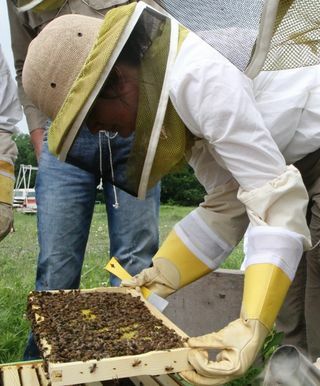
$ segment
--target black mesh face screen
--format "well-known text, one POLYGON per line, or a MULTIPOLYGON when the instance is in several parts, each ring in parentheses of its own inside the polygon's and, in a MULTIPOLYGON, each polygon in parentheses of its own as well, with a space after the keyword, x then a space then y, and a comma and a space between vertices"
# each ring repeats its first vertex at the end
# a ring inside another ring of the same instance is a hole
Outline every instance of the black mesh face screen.
POLYGON ((319 2, 312 0, 284 0, 280 2, 269 51, 263 69, 267 71, 287 69, 316 65, 320 63, 320 21, 319 2))
POLYGON ((204 0, 200 1, 188 0, 156 0, 156 3, 176 19, 183 25, 194 32, 228 59, 238 68, 243 72, 249 63, 259 30, 261 16, 266 0, 204 0))

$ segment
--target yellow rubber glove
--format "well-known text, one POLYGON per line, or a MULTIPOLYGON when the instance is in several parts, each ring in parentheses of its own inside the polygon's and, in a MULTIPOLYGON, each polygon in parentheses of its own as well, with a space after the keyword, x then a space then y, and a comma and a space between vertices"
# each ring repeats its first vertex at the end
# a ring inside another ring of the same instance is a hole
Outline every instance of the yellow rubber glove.
POLYGON ((13 213, 12 206, 8 204, 4 203, 0 203, 0 241, 9 233, 13 222, 13 213))
POLYGON ((144 270, 139 274, 130 279, 122 281, 121 285, 128 287, 139 287, 144 286, 153 292, 165 298, 180 288, 192 282, 210 272, 212 270, 196 257, 186 246, 173 229, 169 235, 153 258, 153 267, 144 270))
POLYGON ((271 264, 256 264, 248 267, 245 274, 244 292, 240 318, 232 322, 220 331, 202 336, 188 339, 188 345, 193 348, 189 355, 189 360, 195 370, 181 373, 183 378, 195 385, 221 385, 241 376, 245 373, 254 361, 265 339, 272 327, 290 285, 290 279, 281 269, 271 264), (206 349, 214 349, 221 350, 216 357, 216 361, 209 360, 206 349))

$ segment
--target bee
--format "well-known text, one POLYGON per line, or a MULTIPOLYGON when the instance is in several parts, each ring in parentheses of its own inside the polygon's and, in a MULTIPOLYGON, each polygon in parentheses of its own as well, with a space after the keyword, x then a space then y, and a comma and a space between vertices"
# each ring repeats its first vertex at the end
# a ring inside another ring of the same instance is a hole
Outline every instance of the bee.
POLYGON ((137 359, 136 358, 132 364, 132 367, 135 367, 140 365, 141 364, 141 360, 137 359))

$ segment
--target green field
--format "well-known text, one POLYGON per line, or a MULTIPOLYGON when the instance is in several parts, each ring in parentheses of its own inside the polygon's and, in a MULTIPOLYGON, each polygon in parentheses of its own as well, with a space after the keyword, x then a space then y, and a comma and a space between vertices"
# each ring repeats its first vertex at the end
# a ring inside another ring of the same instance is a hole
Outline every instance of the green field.
MULTIPOLYGON (((37 216, 15 213, 15 232, 10 234, 0 245, 0 345, 0 363, 7 363, 21 360, 29 329, 29 322, 25 319, 26 301, 28 293, 34 288, 36 261, 38 253, 36 221, 37 216)), ((104 205, 96 205, 82 273, 81 288, 91 288, 108 284, 108 277, 103 268, 107 262, 109 245, 104 205)), ((166 206, 162 205, 160 215, 160 237, 161 241, 165 238, 173 226, 177 222, 194 208, 188 207, 166 206)), ((224 268, 239 268, 242 257, 242 249, 240 245, 228 259, 225 264, 224 268)))

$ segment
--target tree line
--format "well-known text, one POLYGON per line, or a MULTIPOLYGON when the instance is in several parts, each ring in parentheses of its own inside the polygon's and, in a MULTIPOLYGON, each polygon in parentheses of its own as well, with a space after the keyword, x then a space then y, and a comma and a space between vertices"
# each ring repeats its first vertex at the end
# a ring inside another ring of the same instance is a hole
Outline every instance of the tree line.
MULTIPOLYGON (((161 182, 161 203, 165 204, 189 206, 197 206, 203 199, 205 192, 203 188, 195 178, 192 169, 187 165, 183 165, 180 170, 164 177, 161 182)), ((13 137, 18 147, 19 153, 15 165, 15 174, 18 175, 19 169, 21 164, 37 166, 37 162, 30 139, 29 134, 19 134, 13 137)), ((102 192, 98 191, 97 196, 98 201, 104 202, 104 198, 102 192)), ((35 173, 32 177, 31 186, 34 186, 35 180, 35 173)))

